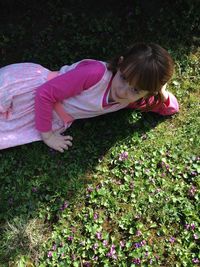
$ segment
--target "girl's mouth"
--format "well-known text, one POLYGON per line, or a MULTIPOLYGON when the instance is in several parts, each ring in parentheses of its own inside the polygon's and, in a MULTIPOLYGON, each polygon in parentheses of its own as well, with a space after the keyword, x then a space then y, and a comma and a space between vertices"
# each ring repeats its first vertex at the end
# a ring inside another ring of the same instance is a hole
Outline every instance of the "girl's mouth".
POLYGON ((118 99, 122 99, 118 94, 115 90, 115 97, 118 99))
POLYGON ((115 96, 117 99, 118 100, 123 101, 127 99, 121 97, 116 93, 118 92, 115 92, 115 96))

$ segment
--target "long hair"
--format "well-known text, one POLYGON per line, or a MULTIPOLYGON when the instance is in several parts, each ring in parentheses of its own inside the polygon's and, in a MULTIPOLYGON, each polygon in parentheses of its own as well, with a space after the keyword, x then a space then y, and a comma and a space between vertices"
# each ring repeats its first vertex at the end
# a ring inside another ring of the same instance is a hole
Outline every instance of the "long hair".
POLYGON ((160 46, 154 43, 144 44, 146 43, 136 43, 126 51, 119 56, 114 58, 108 62, 108 69, 115 74, 119 69, 126 78, 127 82, 132 85, 136 88, 140 90, 148 91, 148 94, 144 98, 139 100, 138 105, 141 101, 145 100, 146 104, 146 108, 142 110, 145 111, 150 110, 161 101, 160 91, 163 85, 169 81, 173 74, 174 68, 174 63, 172 58, 166 50, 160 46), (149 99, 154 95, 154 100, 150 105, 149 99), (123 60, 120 62, 119 60, 120 56, 123 56, 123 60))

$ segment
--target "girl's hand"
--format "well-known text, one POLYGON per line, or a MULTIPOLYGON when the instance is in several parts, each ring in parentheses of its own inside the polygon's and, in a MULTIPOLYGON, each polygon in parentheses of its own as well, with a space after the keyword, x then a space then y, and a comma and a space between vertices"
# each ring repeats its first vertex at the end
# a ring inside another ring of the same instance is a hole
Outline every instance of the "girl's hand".
POLYGON ((168 98, 169 95, 167 90, 166 89, 167 83, 161 88, 160 92, 161 100, 162 102, 166 102, 168 98))
POLYGON ((51 132, 41 133, 41 135, 43 140, 45 144, 54 149, 62 153, 65 151, 63 150, 68 150, 68 147, 72 146, 72 142, 70 142, 74 139, 70 136, 62 136, 59 131, 54 132, 50 131, 51 132))

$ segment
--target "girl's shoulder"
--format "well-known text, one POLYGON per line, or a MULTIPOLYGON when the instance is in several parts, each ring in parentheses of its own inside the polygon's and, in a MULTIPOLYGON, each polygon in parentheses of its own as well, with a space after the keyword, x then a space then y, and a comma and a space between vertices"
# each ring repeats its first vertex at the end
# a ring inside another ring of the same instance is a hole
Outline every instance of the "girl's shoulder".
POLYGON ((103 61, 92 59, 84 59, 70 65, 66 65, 62 66, 60 70, 59 69, 60 74, 62 74, 71 70, 74 70, 79 72, 80 70, 86 73, 89 73, 94 75, 97 74, 103 74, 107 69, 107 63, 103 61))
POLYGON ((91 70, 92 71, 97 71, 104 72, 106 69, 106 62, 100 61, 101 60, 89 59, 84 59, 78 62, 77 63, 76 67, 81 68, 86 68, 91 70))
POLYGON ((91 81, 91 84, 94 84, 101 80, 101 79, 106 71, 107 70, 106 63, 102 61, 90 59, 84 59, 77 64, 76 69, 81 71, 81 73, 91 81))
POLYGON ((82 81, 84 85, 84 87, 88 88, 99 82, 104 76, 107 70, 107 66, 105 62, 99 60, 91 59, 84 59, 82 60, 77 62, 72 64, 73 65, 67 65, 63 66, 60 70, 60 75, 63 74, 65 78, 65 76, 70 77, 70 80, 82 81))

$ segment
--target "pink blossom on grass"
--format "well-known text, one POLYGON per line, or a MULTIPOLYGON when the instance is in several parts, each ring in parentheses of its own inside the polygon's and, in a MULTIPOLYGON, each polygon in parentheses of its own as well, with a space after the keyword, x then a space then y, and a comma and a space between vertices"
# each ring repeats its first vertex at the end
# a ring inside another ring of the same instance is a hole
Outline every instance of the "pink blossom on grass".
POLYGON ((141 236, 142 234, 143 233, 139 230, 137 230, 136 235, 137 236, 141 236))
POLYGON ((190 224, 185 224, 185 229, 189 230, 190 228, 190 224))
POLYGON ((68 204, 65 200, 64 202, 60 208, 61 211, 64 211, 68 206, 68 204))
POLYGON ((145 245, 146 245, 146 240, 142 240, 141 242, 138 242, 134 244, 135 249, 136 248, 139 248, 145 245))
POLYGON ((93 190, 94 189, 90 186, 88 186, 87 191, 87 192, 91 193, 93 190))
POLYGON ((76 229, 73 225, 71 228, 72 233, 75 233, 76 231, 76 229))
POLYGON ((90 262, 87 262, 87 261, 83 263, 83 266, 86 267, 91 267, 91 266, 90 262))
POLYGON ((94 213, 94 218, 93 216, 94 220, 97 220, 99 216, 98 215, 97 213, 94 213))
POLYGON ((55 251, 57 247, 55 243, 52 247, 52 251, 53 249, 55 251))
POLYGON ((32 192, 36 193, 38 191, 36 187, 32 187, 32 192))
POLYGON ((48 258, 51 258, 52 256, 52 251, 49 251, 47 255, 48 258))
POLYGON ((166 164, 165 166, 168 171, 170 167, 169 164, 166 164))
POLYGON ((114 259, 117 259, 116 250, 115 249, 115 245, 111 245, 110 251, 105 255, 108 257, 110 257, 114 259))
POLYGON ((134 245, 135 248, 140 248, 141 246, 140 242, 136 243, 134 245))
POLYGON ((170 237, 169 241, 172 245, 175 241, 175 238, 174 237, 170 237))
POLYGON ((123 152, 120 154, 118 159, 120 160, 118 161, 123 161, 127 159, 128 159, 128 152, 124 151, 126 152, 123 152))
POLYGON ((97 185, 96 188, 97 192, 101 187, 101 185, 97 185))
POLYGON ((103 245, 106 247, 108 245, 108 241, 107 240, 103 240, 103 245))
POLYGON ((194 197, 197 190, 197 188, 196 187, 192 185, 189 189, 188 191, 188 195, 191 197, 194 197))
POLYGON ((141 262, 140 258, 134 258, 132 261, 134 264, 139 265, 141 262))
POLYGON ((121 248, 125 247, 125 242, 124 241, 120 241, 120 246, 121 248))
POLYGON ((194 223, 190 223, 192 224, 185 224, 185 229, 188 230, 193 230, 191 231, 195 230, 196 227, 194 223))
POLYGON ((147 241, 146 243, 146 240, 143 240, 140 242, 142 246, 146 245, 147 241))
POLYGON ((190 175, 194 177, 198 175, 199 174, 195 171, 193 171, 189 174, 192 174, 190 175))
POLYGON ((95 251, 98 247, 98 243, 95 243, 93 247, 93 248, 95 251))
POLYGON ((102 235, 101 232, 97 232, 96 235, 97 239, 101 240, 102 239, 102 235))
POLYGON ((99 257, 97 256, 93 256, 93 258, 92 258, 94 261, 98 261, 99 257))
POLYGON ((76 258, 75 254, 72 254, 71 256, 72 260, 76 260, 76 258))
POLYGON ((68 239, 70 241, 71 241, 75 238, 72 236, 68 236, 67 240, 68 239))
POLYGON ((194 258, 193 257, 192 262, 196 264, 200 262, 198 258, 194 258))
POLYGON ((195 240, 199 239, 199 236, 196 234, 193 235, 193 236, 195 240))

